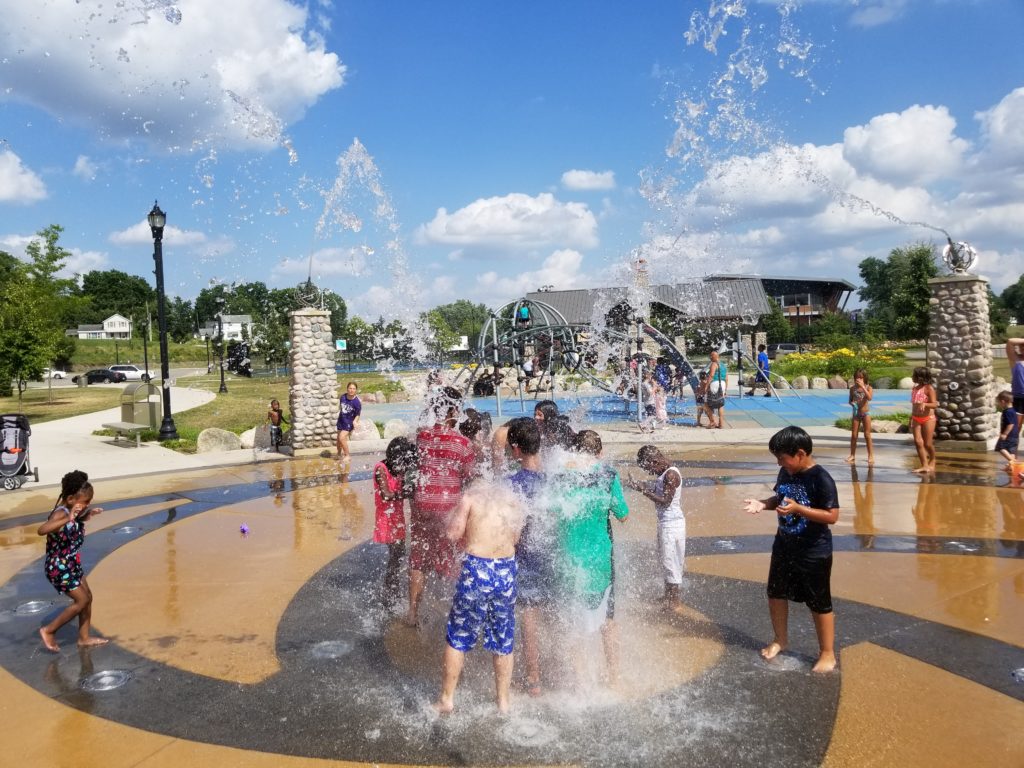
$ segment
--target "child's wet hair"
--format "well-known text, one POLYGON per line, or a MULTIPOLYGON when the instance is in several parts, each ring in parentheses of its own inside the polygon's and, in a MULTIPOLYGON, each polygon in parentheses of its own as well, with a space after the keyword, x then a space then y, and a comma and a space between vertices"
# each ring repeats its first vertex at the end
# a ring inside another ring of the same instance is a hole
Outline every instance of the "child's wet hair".
POLYGON ((1012 403, 1013 399, 1013 393, 1009 390, 1004 390, 999 392, 997 396, 997 402, 1012 403))
POLYGON ((770 439, 768 449, 775 456, 783 455, 794 456, 802 449, 808 456, 812 454, 813 442, 809 434, 802 428, 795 426, 787 426, 773 435, 770 439))
POLYGON ((539 401, 535 406, 534 411, 535 415, 539 412, 543 417, 545 421, 552 419, 559 415, 559 409, 557 404, 551 399, 539 401))
POLYGON ((473 440, 484 427, 482 414, 477 410, 473 408, 467 408, 463 414, 463 418, 458 425, 460 433, 468 439, 473 440))
POLYGON ((663 455, 659 448, 650 444, 645 444, 638 450, 637 457, 637 465, 642 468, 646 469, 652 466, 658 459, 662 459, 663 455))
POLYGON ((462 392, 450 386, 446 386, 432 395, 431 405, 431 409, 436 419, 440 421, 447 420, 450 416, 452 410, 458 411, 461 407, 463 400, 462 392))
POLYGON ((416 465, 418 458, 418 451, 416 445, 406 437, 399 436, 391 440, 386 449, 383 462, 392 473, 403 472, 416 465))
POLYGON ((933 385, 933 377, 930 369, 924 366, 918 366, 913 369, 912 375, 912 379, 916 384, 933 385))
POLYGON ((508 421, 507 440, 507 446, 516 447, 525 455, 534 455, 539 452, 541 440, 541 430, 536 420, 529 417, 518 417, 508 421))
POLYGON ((603 449, 603 443, 599 434, 593 430, 586 429, 578 432, 575 436, 572 443, 572 449, 580 453, 584 453, 599 457, 603 449))
POLYGON ((87 473, 79 470, 75 470, 65 474, 62 478, 60 495, 58 499, 58 504, 78 495, 83 492, 92 492, 93 488, 89 482, 87 473))
POLYGON ((559 414, 550 418, 546 417, 542 424, 541 430, 543 443, 548 446, 555 445, 567 450, 573 449, 576 432, 572 429, 568 415, 559 414))
POLYGON ((863 368, 859 368, 855 370, 853 377, 855 381, 858 377, 863 380, 866 385, 869 382, 867 370, 863 368))

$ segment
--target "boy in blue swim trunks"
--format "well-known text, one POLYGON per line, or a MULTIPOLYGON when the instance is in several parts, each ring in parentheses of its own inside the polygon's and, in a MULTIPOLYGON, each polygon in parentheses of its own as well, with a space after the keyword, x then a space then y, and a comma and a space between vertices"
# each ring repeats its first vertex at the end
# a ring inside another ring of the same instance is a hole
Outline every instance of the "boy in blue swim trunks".
POLYGON ((434 706, 439 713, 450 713, 454 708, 454 695, 467 654, 481 637, 483 646, 493 654, 497 706, 500 713, 509 711, 509 692, 513 668, 517 564, 515 558, 515 548, 526 516, 520 499, 507 484, 495 484, 481 481, 468 488, 448 526, 448 537, 454 542, 462 542, 465 554, 446 628, 446 645, 443 664, 441 694, 434 706))

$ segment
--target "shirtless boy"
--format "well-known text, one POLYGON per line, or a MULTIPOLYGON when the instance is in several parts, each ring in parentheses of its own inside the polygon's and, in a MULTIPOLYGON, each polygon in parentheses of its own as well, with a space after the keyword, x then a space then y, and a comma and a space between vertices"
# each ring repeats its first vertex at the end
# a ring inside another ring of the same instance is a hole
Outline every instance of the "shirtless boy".
POLYGON ((515 546, 523 526, 525 514, 521 501, 508 485, 479 482, 467 489, 448 526, 448 538, 462 543, 465 554, 448 619, 440 698, 433 706, 441 713, 450 713, 454 708, 454 695, 467 654, 482 636, 482 646, 493 654, 497 708, 502 714, 509 711, 509 691, 513 668, 513 645, 515 628, 516 578, 515 546))

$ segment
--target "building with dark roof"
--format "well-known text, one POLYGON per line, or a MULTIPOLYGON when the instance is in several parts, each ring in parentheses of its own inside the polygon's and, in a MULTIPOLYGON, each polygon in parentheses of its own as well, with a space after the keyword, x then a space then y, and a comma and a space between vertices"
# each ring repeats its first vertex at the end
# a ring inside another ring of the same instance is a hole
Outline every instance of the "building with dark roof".
POLYGON ((844 311, 847 303, 856 286, 844 279, 830 278, 786 276, 766 276, 735 274, 722 274, 708 276, 709 281, 738 281, 759 280, 766 295, 779 304, 784 314, 793 325, 809 325, 825 314, 844 311))

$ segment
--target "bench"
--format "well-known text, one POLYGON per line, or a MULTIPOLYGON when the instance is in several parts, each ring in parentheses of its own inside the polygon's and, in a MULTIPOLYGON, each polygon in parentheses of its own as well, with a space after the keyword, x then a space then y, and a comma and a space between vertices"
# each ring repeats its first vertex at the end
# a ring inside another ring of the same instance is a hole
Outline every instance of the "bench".
POLYGON ((150 425, 128 422, 113 422, 100 425, 104 428, 115 431, 115 443, 123 435, 129 437, 134 434, 136 441, 136 447, 141 447, 141 439, 140 435, 141 431, 149 429, 150 425))

